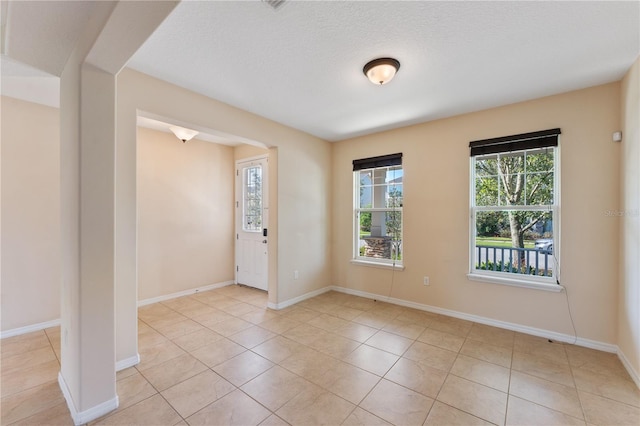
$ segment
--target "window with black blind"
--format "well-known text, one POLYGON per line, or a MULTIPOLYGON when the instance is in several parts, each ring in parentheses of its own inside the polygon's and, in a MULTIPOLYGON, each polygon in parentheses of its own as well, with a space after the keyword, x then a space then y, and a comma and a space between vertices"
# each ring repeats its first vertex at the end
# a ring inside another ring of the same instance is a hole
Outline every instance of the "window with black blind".
POLYGON ((402 265, 403 254, 402 245, 403 174, 402 163, 402 153, 353 160, 354 184, 354 259, 366 262, 394 265, 402 265))
POLYGON ((471 170, 470 243, 470 276, 543 284, 556 284, 558 275, 559 243, 557 236, 559 224, 559 170, 558 147, 560 128, 476 141, 470 142, 471 170))

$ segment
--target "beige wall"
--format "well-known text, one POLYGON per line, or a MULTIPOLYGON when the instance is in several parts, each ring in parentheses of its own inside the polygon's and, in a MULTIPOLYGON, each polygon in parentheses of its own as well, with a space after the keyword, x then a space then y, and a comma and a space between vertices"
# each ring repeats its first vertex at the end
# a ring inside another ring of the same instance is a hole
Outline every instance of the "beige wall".
MULTIPOLYGON (((270 148, 270 154, 277 150, 277 170, 272 171, 270 166, 271 181, 270 196, 277 196, 277 206, 270 206, 272 212, 277 209, 276 219, 278 224, 277 283, 270 282, 270 290, 278 296, 274 303, 286 301, 330 284, 331 269, 329 252, 330 222, 331 144, 310 135, 129 69, 125 69, 118 75, 119 153, 119 190, 116 195, 118 202, 117 212, 119 221, 123 229, 130 228, 132 196, 130 186, 136 179, 131 174, 131 159, 136 157, 130 151, 131 139, 135 137, 131 126, 135 121, 136 109, 200 126, 261 143, 270 148), (294 270, 299 270, 299 280, 294 280, 294 270), (278 181, 273 182, 274 175, 278 181)), ((276 229, 275 224, 270 224, 270 229, 276 229)))
MULTIPOLYGON (((391 271, 348 264, 351 257, 351 159, 400 151, 404 152, 406 184, 405 231, 406 271, 395 272, 392 297, 567 334, 572 333, 563 292, 558 294, 468 281, 468 141, 483 138, 556 127, 562 127, 562 284, 567 287, 579 337, 618 344, 637 371, 639 342, 638 321, 638 239, 637 218, 629 214, 619 221, 606 215, 605 211, 638 209, 638 62, 622 83, 611 84, 382 133, 330 145, 318 139, 127 69, 119 78, 119 152, 117 180, 117 258, 133 255, 133 262, 117 263, 116 274, 134 281, 121 281, 129 290, 118 289, 120 309, 122 294, 135 295, 136 257, 136 203, 136 159, 136 108, 206 125, 270 144, 271 167, 276 167, 275 197, 279 224, 277 252, 273 254, 270 282, 279 282, 278 302, 282 302, 332 283, 384 295, 390 294, 391 271), (616 269, 620 226, 620 254, 625 260, 621 266, 619 295, 616 269), (623 124, 624 140, 622 144, 611 143, 611 134, 623 124), (431 287, 422 285, 422 275, 430 275, 431 287), (619 189, 619 167, 626 186, 619 189), (300 270, 300 280, 293 280, 294 269, 300 270), (604 250, 594 250, 594 240, 604 250), (585 265, 610 265, 601 269, 585 265)), ((9 135, 18 131, 44 135, 29 141, 56 141, 59 125, 56 110, 3 97, 2 102, 2 325, 4 330, 59 317, 59 287, 44 285, 40 278, 32 290, 36 298, 10 283, 11 263, 7 260, 18 246, 8 224, 12 216, 7 188, 15 183, 10 173, 42 172, 45 168, 12 167, 32 163, 36 159, 23 156, 21 161, 9 162, 12 148, 9 135), (33 305, 35 315, 48 311, 35 305, 33 300, 46 301, 54 313, 38 318, 27 315, 33 305), (21 311, 12 311, 6 301, 27 297, 29 302, 15 304, 21 311), (30 125, 36 116, 40 126, 30 125)), ((135 334, 127 314, 135 318, 135 310, 126 309, 115 316, 123 328, 135 334)), ((42 178, 42 184, 32 186, 50 196, 58 181, 42 178)), ((40 275, 45 269, 60 266, 39 255, 43 268, 26 272, 40 275)), ((52 223, 57 208, 52 207, 36 226, 52 223)), ((239 147, 232 150, 231 161, 250 154, 239 147)), ((50 244, 39 232, 36 247, 50 244)), ((58 159, 57 149, 38 159, 58 159)), ((22 190, 19 203, 34 202, 22 198, 33 192, 22 190)), ((132 353, 127 347, 117 359, 132 353)), ((51 147, 45 144, 38 153, 51 147)))
POLYGON ((270 237, 271 246, 279 248, 269 252, 269 299, 271 303, 280 303, 323 287, 330 283, 331 267, 329 240, 330 240, 331 146, 325 141, 266 119, 129 69, 124 69, 118 76, 118 116, 116 192, 116 348, 118 361, 129 358, 137 354, 135 326, 137 292, 136 225, 136 115, 139 110, 228 134, 259 142, 270 148, 270 194, 271 204, 269 229, 277 233, 270 237), (296 269, 300 271, 300 279, 295 281, 293 273, 296 269), (275 151, 278 159, 273 160, 275 151))
POLYGON ((620 254, 621 266, 618 311, 618 344, 622 353, 635 371, 636 381, 640 373, 640 212, 640 57, 624 78, 621 86, 622 122, 623 139, 621 145, 621 197, 620 210, 623 215, 618 218, 620 222, 620 254))
POLYGON ((607 343, 616 343, 618 224, 603 212, 616 208, 619 200, 619 164, 620 146, 611 141, 611 134, 619 127, 619 82, 592 88, 399 129, 336 143, 333 149, 334 204, 333 211, 333 281, 336 285, 479 316, 560 333, 573 334, 564 294, 469 281, 466 276, 469 269, 469 141, 552 128, 561 127, 561 210, 562 258, 561 283, 566 286, 579 337, 607 343), (403 151, 404 185, 404 271, 396 271, 392 278, 392 271, 352 264, 352 159, 403 151), (430 276, 431 285, 427 287, 422 284, 422 276, 430 276))
POLYGON ((138 128, 137 182, 138 226, 138 299, 142 300, 227 281, 234 280, 233 229, 234 148, 195 139, 183 144, 174 135, 144 128, 138 128))
POLYGON ((2 252, 1 322, 3 331, 59 319, 60 315, 60 220, 59 113, 58 109, 6 97, 1 97, 2 182, 1 195, 2 214, 1 235, 2 252))
POLYGON ((234 158, 236 161, 248 158, 267 155, 269 154, 269 150, 267 149, 245 144, 234 146, 234 158))

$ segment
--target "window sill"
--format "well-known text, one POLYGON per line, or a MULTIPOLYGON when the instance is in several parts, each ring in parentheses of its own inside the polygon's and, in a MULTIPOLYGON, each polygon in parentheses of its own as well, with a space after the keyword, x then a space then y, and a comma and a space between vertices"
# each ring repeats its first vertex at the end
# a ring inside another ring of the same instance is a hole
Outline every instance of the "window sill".
POLYGON ((390 269, 404 271, 404 265, 398 264, 386 263, 370 261, 366 261, 357 259, 353 259, 349 262, 352 264, 364 266, 380 268, 385 269, 390 269))
POLYGON ((554 292, 560 292, 564 290, 563 286, 557 284, 544 282, 539 282, 528 280, 513 278, 506 278, 475 273, 470 273, 466 275, 469 280, 474 281, 519 287, 520 287, 538 290, 554 292))

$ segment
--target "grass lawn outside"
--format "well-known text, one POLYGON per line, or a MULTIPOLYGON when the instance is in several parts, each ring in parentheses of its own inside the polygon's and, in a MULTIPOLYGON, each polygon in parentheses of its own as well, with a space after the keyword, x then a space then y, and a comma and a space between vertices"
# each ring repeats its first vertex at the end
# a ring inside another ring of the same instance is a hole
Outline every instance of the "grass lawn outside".
MULTIPOLYGON (((476 236, 476 246, 488 246, 501 247, 512 248, 511 238, 495 237, 484 237, 476 236)), ((535 247, 535 242, 532 240, 524 240, 524 247, 532 249, 535 247)))

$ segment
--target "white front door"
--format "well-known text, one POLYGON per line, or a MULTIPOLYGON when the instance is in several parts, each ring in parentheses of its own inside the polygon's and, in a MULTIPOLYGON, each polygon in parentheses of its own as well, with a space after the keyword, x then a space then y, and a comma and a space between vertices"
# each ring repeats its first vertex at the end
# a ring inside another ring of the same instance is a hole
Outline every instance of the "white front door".
POLYGON ((267 260, 268 248, 268 178, 267 173, 268 157, 260 158, 238 162, 236 169, 236 283, 242 284, 264 290, 268 289, 268 264, 267 260))

